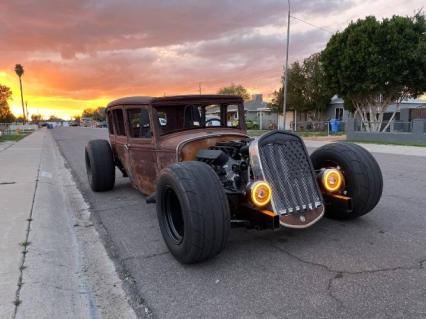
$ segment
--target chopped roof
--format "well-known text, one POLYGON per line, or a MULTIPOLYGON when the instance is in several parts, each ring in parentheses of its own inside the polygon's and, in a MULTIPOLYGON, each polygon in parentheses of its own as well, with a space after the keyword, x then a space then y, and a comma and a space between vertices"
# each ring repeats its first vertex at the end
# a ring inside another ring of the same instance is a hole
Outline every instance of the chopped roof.
POLYGON ((214 95, 188 95, 168 96, 160 97, 138 96, 126 97, 114 100, 107 105, 107 108, 119 105, 148 104, 152 102, 157 104, 168 103, 176 103, 188 101, 201 103, 206 102, 220 102, 218 101, 226 102, 230 102, 239 103, 243 101, 241 97, 233 95, 222 95, 216 94, 214 95))
POLYGON ((107 108, 114 106, 121 105, 140 104, 147 104, 151 102, 153 98, 154 97, 144 96, 132 96, 130 97, 125 97, 114 100, 107 105, 107 108))

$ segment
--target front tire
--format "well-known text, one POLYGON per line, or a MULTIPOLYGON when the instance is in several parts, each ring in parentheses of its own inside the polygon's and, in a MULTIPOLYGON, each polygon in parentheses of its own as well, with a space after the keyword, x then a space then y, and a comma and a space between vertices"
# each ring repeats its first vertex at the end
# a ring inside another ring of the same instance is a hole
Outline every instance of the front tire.
POLYGON ((186 264, 200 262, 212 258, 221 252, 224 247, 230 232, 230 214, 228 201, 223 186, 214 170, 205 163, 192 161, 175 163, 162 171, 158 180, 156 191, 157 214, 161 231, 166 244, 174 257, 180 262, 186 264))
POLYGON ((113 155, 110 144, 105 140, 90 140, 85 148, 85 156, 86 170, 90 186, 93 191, 98 192, 107 191, 113 189, 115 181, 115 167, 113 155))
POLYGON ((311 154, 311 160, 315 170, 332 167, 340 167, 345 180, 345 185, 346 195, 352 198, 351 201, 352 205, 351 209, 343 209, 340 205, 335 205, 332 201, 326 206, 325 216, 336 219, 350 219, 359 217, 368 213, 375 207, 381 198, 383 187, 383 180, 380 168, 374 157, 366 150, 362 147, 356 144, 339 142, 341 143, 333 143, 325 145, 319 148, 311 154))

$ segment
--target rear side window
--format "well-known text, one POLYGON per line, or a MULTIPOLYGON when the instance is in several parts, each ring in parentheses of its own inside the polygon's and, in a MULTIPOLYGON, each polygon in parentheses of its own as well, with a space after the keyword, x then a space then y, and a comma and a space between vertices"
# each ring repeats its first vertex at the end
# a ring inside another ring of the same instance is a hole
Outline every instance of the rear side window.
POLYGON ((112 112, 110 111, 108 112, 107 113, 107 121, 108 129, 110 134, 114 134, 113 129, 113 125, 112 112))
POLYGON ((125 135, 125 131, 124 122, 123 111, 120 109, 116 109, 118 110, 113 110, 113 117, 115 126, 116 134, 119 135, 125 135))
POLYGON ((136 108, 138 109, 131 109, 127 111, 128 118, 129 124, 129 131, 130 137, 135 138, 151 138, 152 134, 151 133, 150 123, 148 110, 144 109, 136 108))

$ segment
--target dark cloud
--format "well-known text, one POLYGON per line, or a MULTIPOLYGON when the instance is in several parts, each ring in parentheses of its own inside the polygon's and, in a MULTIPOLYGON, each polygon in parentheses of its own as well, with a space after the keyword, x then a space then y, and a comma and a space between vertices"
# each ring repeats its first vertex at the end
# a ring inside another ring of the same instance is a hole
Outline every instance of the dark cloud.
MULTIPOLYGON (((97 95, 100 91, 112 96, 118 96, 132 94, 148 94, 161 95, 165 92, 169 94, 177 94, 181 92, 195 92, 199 82, 203 82, 205 92, 216 93, 217 87, 233 82, 237 82, 267 93, 277 87, 281 76, 284 53, 284 43, 283 38, 277 35, 235 35, 229 37, 161 49, 140 49, 131 51, 127 50, 105 53, 64 62, 33 61, 30 70, 30 87, 41 83, 45 84, 40 89, 39 94, 88 99, 97 95), (163 56, 161 50, 165 50, 167 56, 163 56)), ((303 53, 307 55, 324 41, 324 35, 319 31, 312 31, 293 35, 290 53, 292 57, 303 53)))
MULTIPOLYGON (((1 43, 8 43, 8 50, 18 51, 25 50, 45 50, 60 52, 64 58, 72 58, 77 53, 91 53, 103 50, 126 49, 160 46, 211 39, 243 29, 277 23, 285 17, 286 7, 285 0, 247 0, 243 2, 226 0, 206 1, 183 0, 177 1, 146 0, 142 1, 131 0, 117 1, 88 1, 76 0, 68 1, 60 0, 24 1, 8 1, 0 3, 0 18, 2 29, 0 36, 1 43)), ((352 2, 339 0, 325 1, 300 1, 292 1, 292 7, 298 14, 307 13, 326 14, 348 6, 352 2)))
MULTIPOLYGON (((101 96, 114 97, 137 94, 157 95, 187 93, 197 93, 199 81, 203 83, 203 91, 213 93, 221 86, 234 82, 239 83, 267 94, 279 86, 284 56, 285 30, 284 25, 287 9, 286 0, 249 0, 243 1, 219 0, 213 1, 179 0, 126 0, 122 1, 110 0, 41 0, 37 1, 21 0, 0 0, 0 70, 11 71, 16 62, 25 65, 25 85, 33 95, 87 100, 95 99, 101 96), (282 31, 263 32, 259 30, 267 26, 273 28, 282 27, 282 31)), ((308 26, 308 32, 293 31, 291 35, 290 57, 292 61, 303 58, 320 49, 331 34, 308 26)), ((327 17, 351 6, 353 1, 332 0, 328 1, 313 1, 293 0, 292 5, 293 14, 300 17, 311 16, 327 17)))

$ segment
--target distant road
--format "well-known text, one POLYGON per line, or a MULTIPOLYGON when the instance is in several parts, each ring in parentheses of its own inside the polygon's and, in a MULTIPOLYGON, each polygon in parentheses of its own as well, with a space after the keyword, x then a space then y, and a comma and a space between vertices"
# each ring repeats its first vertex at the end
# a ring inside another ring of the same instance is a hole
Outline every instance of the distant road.
POLYGON ((426 314, 426 195, 426 180, 425 176, 426 158, 385 154, 374 154, 382 167, 384 178, 384 193, 381 201, 372 213, 355 221, 341 222, 324 219, 309 229, 302 230, 258 231, 233 228, 230 241, 224 251, 216 258, 205 263, 189 266, 182 266, 169 254, 160 234, 154 205, 146 205, 143 196, 132 188, 127 179, 118 176, 115 190, 104 193, 93 193, 88 186, 84 163, 84 146, 90 139, 107 138, 106 129, 95 129, 71 127, 51 130, 72 170, 96 220, 97 227, 104 236, 107 248, 113 256, 127 282, 135 282, 130 292, 134 298, 140 298, 139 314, 144 313, 146 306, 155 318, 402 318, 424 318, 426 314))

